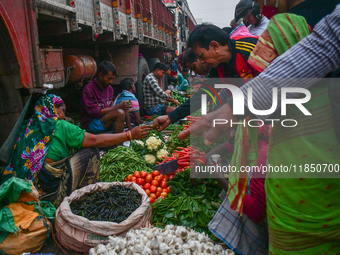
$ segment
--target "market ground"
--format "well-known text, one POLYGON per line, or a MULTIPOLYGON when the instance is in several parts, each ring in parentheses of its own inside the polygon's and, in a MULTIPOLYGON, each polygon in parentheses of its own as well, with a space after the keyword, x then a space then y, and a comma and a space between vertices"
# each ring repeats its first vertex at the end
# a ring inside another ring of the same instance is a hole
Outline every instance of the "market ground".
POLYGON ((41 254, 39 253, 48 254, 46 253, 57 255, 66 255, 64 254, 71 255, 77 255, 88 254, 86 253, 81 253, 66 249, 67 248, 62 247, 63 249, 63 250, 59 247, 53 239, 52 237, 43 247, 38 253, 41 254))

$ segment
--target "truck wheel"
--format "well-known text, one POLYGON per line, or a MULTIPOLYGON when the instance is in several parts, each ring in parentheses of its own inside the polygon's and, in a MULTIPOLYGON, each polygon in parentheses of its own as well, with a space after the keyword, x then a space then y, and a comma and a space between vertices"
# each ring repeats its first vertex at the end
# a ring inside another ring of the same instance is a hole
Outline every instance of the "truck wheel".
POLYGON ((159 62, 160 62, 159 58, 149 58, 151 59, 147 59, 147 61, 149 68, 150 72, 152 72, 155 64, 159 62))
POLYGON ((143 116, 145 115, 144 105, 144 101, 142 87, 143 82, 145 78, 150 72, 148 64, 144 57, 140 57, 138 61, 138 80, 135 86, 136 86, 136 95, 138 99, 140 107, 140 115, 143 116))

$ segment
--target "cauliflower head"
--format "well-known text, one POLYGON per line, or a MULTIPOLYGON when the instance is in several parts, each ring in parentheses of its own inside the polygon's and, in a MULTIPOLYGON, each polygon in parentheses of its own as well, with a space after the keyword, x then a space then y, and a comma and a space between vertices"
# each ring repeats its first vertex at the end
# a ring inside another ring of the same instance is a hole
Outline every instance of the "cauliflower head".
POLYGON ((159 138, 152 136, 148 138, 145 143, 146 143, 147 146, 149 150, 157 150, 158 147, 160 147, 158 146, 162 144, 162 142, 159 138))
POLYGON ((168 151, 164 149, 162 149, 158 151, 157 154, 157 159, 161 161, 162 160, 164 159, 162 158, 163 156, 166 157, 168 156, 168 151))
POLYGON ((146 162, 150 164, 155 164, 156 160, 156 157, 154 155, 150 154, 146 154, 144 157, 146 162))
POLYGON ((135 140, 136 143, 144 147, 144 142, 140 140, 135 140))

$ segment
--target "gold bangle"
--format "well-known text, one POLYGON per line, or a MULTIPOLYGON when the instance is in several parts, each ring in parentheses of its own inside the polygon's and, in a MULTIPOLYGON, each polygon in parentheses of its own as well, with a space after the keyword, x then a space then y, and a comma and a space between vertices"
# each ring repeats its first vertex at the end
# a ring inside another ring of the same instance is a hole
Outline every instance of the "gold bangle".
POLYGON ((133 140, 131 131, 128 131, 129 137, 130 137, 130 141, 133 140))

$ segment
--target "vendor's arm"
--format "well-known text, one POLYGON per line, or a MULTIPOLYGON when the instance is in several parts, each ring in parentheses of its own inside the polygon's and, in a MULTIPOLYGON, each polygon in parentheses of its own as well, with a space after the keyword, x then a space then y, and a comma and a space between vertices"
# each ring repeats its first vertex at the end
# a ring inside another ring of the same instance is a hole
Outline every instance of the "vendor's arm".
MULTIPOLYGON (((47 163, 55 162, 67 157, 71 148, 78 149, 92 147, 107 147, 120 144, 131 139, 126 133, 112 134, 104 134, 94 135, 86 132, 82 129, 77 126, 67 122, 63 120, 58 120, 56 126, 54 135, 50 143, 50 146, 45 161, 47 163)), ((146 138, 151 130, 151 126, 144 126, 135 127, 131 131, 132 139, 139 139, 146 138)))

